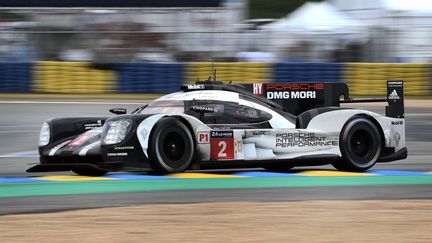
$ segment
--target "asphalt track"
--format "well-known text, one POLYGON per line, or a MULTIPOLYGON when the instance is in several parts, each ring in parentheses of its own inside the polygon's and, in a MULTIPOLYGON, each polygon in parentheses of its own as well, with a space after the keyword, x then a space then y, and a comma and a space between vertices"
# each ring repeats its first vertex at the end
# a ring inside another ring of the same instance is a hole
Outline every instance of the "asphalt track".
MULTIPOLYGON (((364 174, 343 174, 337 172, 330 166, 302 168, 289 174, 265 173, 261 168, 242 170, 203 171, 195 174, 173 175, 162 178, 152 178, 144 174, 133 174, 115 173, 99 180, 73 176, 72 172, 25 174, 30 163, 37 163, 35 150, 40 126, 47 118, 67 116, 109 116, 108 109, 114 107, 124 107, 130 110, 145 102, 129 101, 82 101, 78 102, 52 101, 25 101, 0 101, 0 214, 64 210, 69 209, 132 205, 151 203, 184 203, 234 201, 279 201, 321 199, 393 199, 401 198, 408 199, 432 198, 432 160, 430 162, 432 130, 432 106, 416 107, 407 107, 406 111, 407 141, 409 156, 406 160, 376 165, 371 172, 364 174)), ((374 106, 367 109, 381 113, 385 112, 383 106, 379 108, 374 106)))

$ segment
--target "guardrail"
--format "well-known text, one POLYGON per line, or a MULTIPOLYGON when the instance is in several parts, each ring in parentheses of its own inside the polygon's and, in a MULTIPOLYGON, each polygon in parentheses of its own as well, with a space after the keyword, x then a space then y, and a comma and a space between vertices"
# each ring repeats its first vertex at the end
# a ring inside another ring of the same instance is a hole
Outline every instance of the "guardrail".
MULTIPOLYGON (((41 61, 39 62, 0 62, 0 93, 43 93, 76 94, 143 93, 167 93, 177 91, 182 83, 208 79, 212 74, 212 62, 171 63, 134 62, 107 64, 97 64, 85 62, 63 62, 41 61)), ((405 81, 405 94, 409 96, 423 96, 432 94, 432 63, 426 63, 277 63, 238 62, 217 62, 216 67, 218 80, 229 81, 236 83, 271 82, 345 82, 349 83, 351 94, 355 96, 385 96, 385 81, 391 79, 400 79, 405 81)))

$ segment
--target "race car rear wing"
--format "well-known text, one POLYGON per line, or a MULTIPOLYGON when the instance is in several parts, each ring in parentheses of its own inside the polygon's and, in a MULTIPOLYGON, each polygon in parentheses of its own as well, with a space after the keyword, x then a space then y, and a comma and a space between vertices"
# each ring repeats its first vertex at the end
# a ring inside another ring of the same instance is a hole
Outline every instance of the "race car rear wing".
POLYGON ((307 110, 315 108, 335 106, 339 107, 341 103, 359 103, 382 102, 387 102, 386 111, 386 116, 396 118, 404 118, 404 103, 403 80, 387 80, 387 98, 358 98, 354 99, 350 97, 348 87, 346 83, 293 83, 253 84, 243 85, 255 95, 262 96, 282 106, 284 110, 292 114, 297 115, 307 110))
POLYGON ((385 111, 387 117, 398 118, 404 118, 404 99, 403 80, 387 80, 387 98, 365 98, 355 99, 349 98, 345 100, 341 100, 340 103, 361 103, 382 102, 388 102, 385 111))
POLYGON ((387 81, 387 98, 388 106, 386 106, 386 116, 390 117, 399 118, 404 118, 404 96, 403 81, 401 80, 391 80, 387 81))

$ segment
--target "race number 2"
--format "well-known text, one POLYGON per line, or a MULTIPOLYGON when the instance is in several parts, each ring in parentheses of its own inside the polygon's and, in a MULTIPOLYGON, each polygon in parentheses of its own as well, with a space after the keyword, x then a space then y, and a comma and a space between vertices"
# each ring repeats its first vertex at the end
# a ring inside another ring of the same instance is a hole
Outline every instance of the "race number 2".
POLYGON ((234 159, 234 141, 233 132, 231 131, 212 131, 211 134, 210 144, 211 146, 211 159, 213 160, 234 159))

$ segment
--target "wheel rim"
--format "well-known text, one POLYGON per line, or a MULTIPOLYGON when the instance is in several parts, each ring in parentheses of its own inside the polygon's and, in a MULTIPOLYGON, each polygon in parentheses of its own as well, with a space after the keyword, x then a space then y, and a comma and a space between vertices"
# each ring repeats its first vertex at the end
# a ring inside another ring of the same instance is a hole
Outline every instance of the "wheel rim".
POLYGON ((163 144, 164 151, 166 155, 170 160, 177 161, 182 157, 185 151, 185 143, 180 134, 173 132, 171 132, 166 135, 163 144))
POLYGON ((353 133, 350 143, 352 152, 358 157, 360 158, 364 158, 368 156, 369 155, 372 148, 372 138, 370 133, 365 130, 358 130, 353 133))

